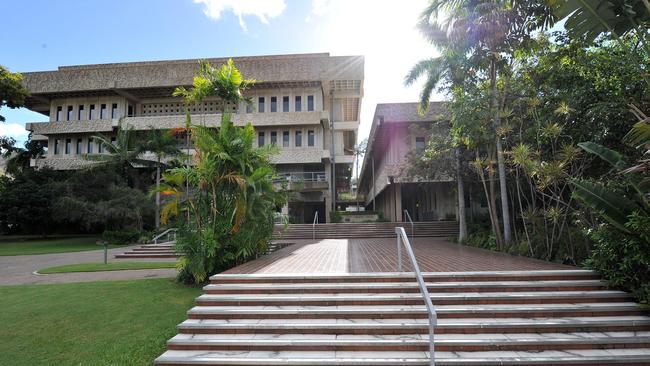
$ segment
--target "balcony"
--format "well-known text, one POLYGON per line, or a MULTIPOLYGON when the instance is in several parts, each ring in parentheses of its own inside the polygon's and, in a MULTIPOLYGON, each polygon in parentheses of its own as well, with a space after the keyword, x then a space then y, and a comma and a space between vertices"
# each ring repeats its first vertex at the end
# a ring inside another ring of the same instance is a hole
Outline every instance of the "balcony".
POLYGON ((322 171, 320 172, 297 172, 279 173, 274 179, 273 184, 279 187, 279 186, 286 185, 286 189, 293 191, 299 191, 303 192, 327 190, 329 186, 326 173, 322 171))
POLYGON ((109 132, 113 130, 114 120, 106 119, 101 120, 97 119, 95 120, 69 121, 49 122, 34 122, 26 124, 26 130, 32 131, 36 135, 46 135, 72 133, 86 133, 109 132))

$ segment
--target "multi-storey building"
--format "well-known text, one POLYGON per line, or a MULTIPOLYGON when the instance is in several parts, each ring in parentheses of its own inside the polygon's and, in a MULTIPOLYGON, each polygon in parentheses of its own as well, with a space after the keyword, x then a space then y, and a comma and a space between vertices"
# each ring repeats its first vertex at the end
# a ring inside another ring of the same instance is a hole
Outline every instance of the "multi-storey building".
MULTIPOLYGON (((336 203, 337 191, 349 189, 351 170, 354 159, 353 150, 359 124, 360 105, 363 92, 364 60, 362 56, 332 56, 323 53, 313 54, 241 57, 232 59, 245 77, 255 79, 256 83, 246 94, 253 99, 253 105, 235 105, 216 98, 207 98, 204 102, 190 107, 193 122, 218 127, 223 110, 232 110, 234 123, 240 125, 251 122, 257 132, 256 145, 276 144, 280 151, 273 159, 280 176, 287 180, 289 188, 295 192, 285 210, 295 222, 311 222, 317 211, 320 223, 329 220, 329 213, 336 203)), ((78 169, 90 163, 82 155, 103 153, 102 147, 91 138, 98 133, 113 139, 121 119, 123 125, 138 130, 178 128, 185 125, 185 110, 181 99, 172 97, 173 90, 179 86, 190 86, 200 60, 178 60, 172 61, 138 62, 93 65, 63 66, 54 71, 23 73, 24 83, 31 93, 27 108, 49 116, 49 122, 27 123, 27 129, 33 133, 33 139, 42 141, 48 147, 45 157, 34 162, 37 167, 47 166, 56 169, 78 169)), ((214 67, 224 63, 228 59, 207 59, 214 67)))
MULTIPOLYGON (((409 154, 418 153, 424 150, 432 133, 448 134, 449 125, 442 102, 433 102, 424 117, 418 114, 417 103, 400 103, 378 104, 373 119, 366 153, 359 181, 359 194, 365 198, 366 208, 380 212, 391 221, 407 221, 404 211, 409 211, 409 215, 413 221, 457 220, 457 201, 456 181, 443 171, 432 174, 426 180, 417 174, 410 174, 407 170, 409 166, 409 154)), ((466 203, 470 212, 482 212, 484 209, 480 202, 467 198, 466 203)))

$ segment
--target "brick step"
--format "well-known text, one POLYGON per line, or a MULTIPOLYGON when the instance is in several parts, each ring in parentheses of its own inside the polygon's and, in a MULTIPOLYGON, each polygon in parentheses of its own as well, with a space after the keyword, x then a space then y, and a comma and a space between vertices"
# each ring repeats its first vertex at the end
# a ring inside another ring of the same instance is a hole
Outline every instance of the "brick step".
MULTIPOLYGON (((280 336, 273 334, 259 334, 252 337, 248 334, 178 334, 166 343, 169 350, 233 351, 237 350, 254 351, 413 351, 429 351, 428 334, 420 335, 324 335, 317 336, 300 334, 285 334, 280 336)), ((434 337, 435 351, 461 352, 535 350, 613 349, 620 348, 650 348, 650 332, 630 332, 580 333, 561 334, 545 333, 491 334, 439 334, 434 337)))
MULTIPOLYGON (((376 351, 371 354, 363 352, 301 352, 297 354, 291 351, 270 352, 266 351, 214 352, 196 351, 167 351, 155 360, 155 365, 180 366, 211 365, 251 366, 375 366, 429 366, 428 352, 402 352, 376 351)), ((436 366, 471 366, 520 365, 551 365, 555 366, 588 365, 610 366, 615 365, 650 365, 650 349, 630 349, 551 351, 538 351, 532 352, 514 351, 464 352, 460 355, 452 352, 435 352, 436 366)))
POLYGON ((126 252, 124 253, 127 254, 174 254, 177 253, 173 250, 150 250, 138 251, 132 250, 134 251, 126 252))
MULTIPOLYGON (((189 319, 178 325, 179 333, 190 334, 377 334, 428 334, 428 319, 342 319, 331 318, 327 319, 283 319, 269 320, 262 322, 258 319, 240 319, 236 320, 222 319, 189 319)), ((454 319, 439 319, 435 334, 518 333, 544 332, 548 333, 591 332, 650 331, 650 318, 642 316, 622 316, 620 317, 569 317, 547 318, 510 318, 488 319, 476 318, 454 319)))
MULTIPOLYGON (((304 275, 276 274, 269 275, 261 274, 218 274, 210 277, 211 283, 215 284, 232 283, 335 283, 362 282, 415 282, 414 273, 404 272, 400 273, 392 272, 385 273, 377 272, 375 273, 325 274, 304 275)), ((488 271, 466 272, 426 272, 422 273, 426 282, 453 282, 476 281, 526 281, 559 280, 596 280, 600 278, 595 272, 587 270, 540 270, 536 271, 488 271)))
POLYGON ((142 246, 144 247, 133 248, 132 251, 139 252, 158 251, 173 251, 175 250, 174 246, 160 246, 152 247, 154 246, 148 247, 146 247, 142 246))
MULTIPOLYGON (((419 293, 420 289, 416 282, 376 282, 372 283, 358 282, 356 283, 314 283, 292 284, 277 283, 211 284, 204 287, 204 292, 208 294, 295 294, 320 293, 419 293)), ((451 282, 427 283, 427 287, 430 292, 505 292, 528 291, 578 291, 601 290, 605 288, 605 284, 598 280, 575 280, 571 281, 494 281, 472 282, 451 282)))
MULTIPOLYGON (((413 305, 391 306, 382 305, 364 306, 324 306, 320 307, 306 306, 253 306, 235 305, 233 306, 196 306, 188 311, 188 319, 226 319, 230 320, 245 319, 357 319, 416 319, 429 318, 424 305, 413 305)), ((525 317, 529 318, 550 317, 591 317, 614 316, 639 316, 647 314, 635 303, 629 302, 561 304, 530 304, 526 305, 512 304, 484 305, 439 305, 435 307, 439 319, 480 318, 510 318, 525 317)))
MULTIPOLYGON (((250 295, 244 294, 226 295, 202 294, 196 300, 196 304, 206 306, 255 305, 277 306, 294 305, 333 306, 344 305, 417 305, 423 303, 422 296, 418 293, 367 293, 355 294, 316 294, 284 295, 270 294, 250 295)), ((485 304, 521 304, 584 303, 604 301, 610 302, 629 301, 630 295, 620 291, 601 290, 603 291, 577 291, 545 292, 541 291, 529 292, 473 292, 451 293, 430 293, 431 301, 436 305, 485 304)))

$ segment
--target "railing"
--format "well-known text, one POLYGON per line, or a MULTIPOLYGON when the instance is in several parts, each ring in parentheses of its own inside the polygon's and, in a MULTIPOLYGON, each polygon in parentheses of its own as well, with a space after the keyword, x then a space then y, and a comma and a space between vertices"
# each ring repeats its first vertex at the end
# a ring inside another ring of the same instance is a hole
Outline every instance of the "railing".
POLYGON ((152 240, 154 244, 158 244, 158 240, 163 237, 166 236, 170 237, 173 240, 177 239, 176 238, 176 233, 178 229, 176 228, 170 228, 155 236, 152 240))
POLYGON ((398 271, 402 273, 402 257, 401 248, 403 244, 406 249, 407 253, 411 261, 414 273, 428 313, 429 327, 430 365, 435 366, 434 329, 437 325, 437 314, 433 305, 425 282, 418 265, 409 240, 403 227, 396 227, 395 232, 397 236, 397 251, 398 271))
POLYGON ((313 240, 315 240, 316 236, 316 230, 315 232, 316 224, 318 224, 318 211, 316 211, 314 217, 314 219, 312 225, 312 232, 313 240))
POLYGON ((410 222, 411 228, 411 238, 414 238, 414 224, 408 211, 408 210, 405 209, 404 211, 404 215, 406 219, 410 222))
POLYGON ((327 182, 327 176, 325 172, 290 172, 288 173, 280 173, 276 174, 275 182, 283 181, 292 182, 327 182))

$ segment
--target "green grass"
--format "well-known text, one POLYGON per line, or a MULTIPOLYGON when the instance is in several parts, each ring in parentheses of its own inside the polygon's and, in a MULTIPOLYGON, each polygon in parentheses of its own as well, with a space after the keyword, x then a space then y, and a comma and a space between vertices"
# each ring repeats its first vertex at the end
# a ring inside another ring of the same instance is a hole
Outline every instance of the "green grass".
POLYGON ((39 285, 0 286, 0 323, 2 327, 0 334, 0 365, 151 365, 154 358, 165 351, 166 340, 176 334, 176 325, 186 319, 186 312, 193 304, 193 299, 200 294, 201 289, 182 286, 169 279, 151 279, 147 280, 90 282, 84 283, 39 285))
POLYGON ((39 273, 44 274, 64 273, 75 272, 86 272, 109 271, 144 269, 151 269, 172 268, 176 268, 176 262, 110 262, 106 264, 102 263, 83 263, 51 267, 38 270, 39 273))
MULTIPOLYGON (((94 250, 98 250, 104 248, 96 243, 99 237, 70 237, 66 238, 58 237, 60 238, 19 240, 4 240, 0 239, 0 256, 26 255, 56 253, 73 252, 94 250)), ((109 246, 109 248, 117 246, 109 246)))

